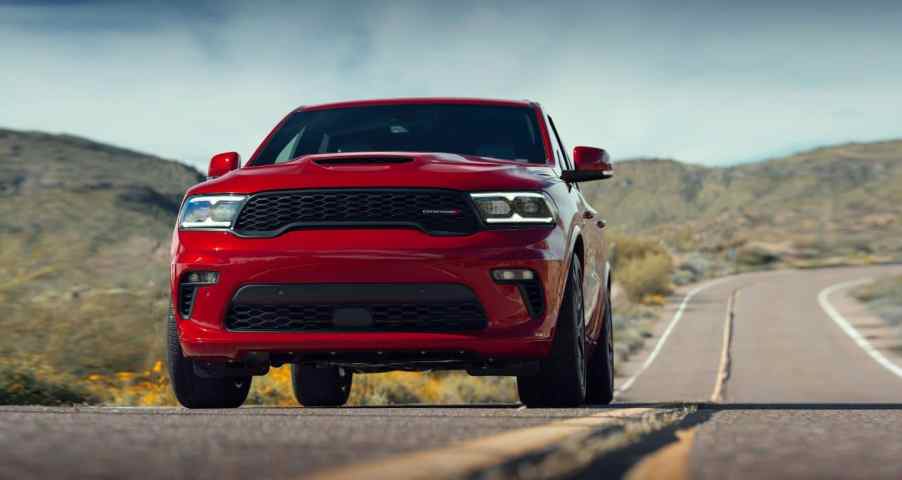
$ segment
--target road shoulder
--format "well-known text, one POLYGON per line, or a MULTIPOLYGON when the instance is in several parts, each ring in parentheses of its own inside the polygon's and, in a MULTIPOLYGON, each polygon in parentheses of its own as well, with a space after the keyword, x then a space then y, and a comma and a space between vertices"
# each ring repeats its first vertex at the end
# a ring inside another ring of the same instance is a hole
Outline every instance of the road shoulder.
POLYGON ((852 292, 854 288, 868 282, 862 280, 834 285, 823 290, 820 295, 821 305, 829 316, 838 315, 834 320, 866 351, 880 363, 884 362, 878 358, 883 357, 887 363, 890 370, 902 378, 902 332, 899 327, 892 326, 866 305, 853 297, 852 292), (877 353, 876 357, 871 353, 871 349, 877 353))

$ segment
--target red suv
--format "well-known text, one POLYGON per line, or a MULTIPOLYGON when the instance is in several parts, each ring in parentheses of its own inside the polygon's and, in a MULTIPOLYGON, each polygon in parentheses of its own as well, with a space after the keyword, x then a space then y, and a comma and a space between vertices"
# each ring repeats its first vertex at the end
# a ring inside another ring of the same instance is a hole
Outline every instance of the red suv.
POLYGON ((188 189, 172 239, 171 285, 172 305, 167 327, 169 375, 179 403, 190 408, 240 407, 248 393, 252 376, 266 374, 270 367, 291 363, 295 396, 305 406, 336 406, 346 403, 354 374, 398 370, 460 369, 475 375, 516 375, 519 395, 526 406, 568 406, 611 402, 613 391, 613 348, 610 292, 612 275, 603 234, 604 222, 581 194, 579 182, 611 177, 612 167, 605 150, 581 146, 567 153, 551 118, 535 102, 448 98, 359 101, 300 107, 278 124, 243 167, 234 151, 212 157, 208 180, 188 189))

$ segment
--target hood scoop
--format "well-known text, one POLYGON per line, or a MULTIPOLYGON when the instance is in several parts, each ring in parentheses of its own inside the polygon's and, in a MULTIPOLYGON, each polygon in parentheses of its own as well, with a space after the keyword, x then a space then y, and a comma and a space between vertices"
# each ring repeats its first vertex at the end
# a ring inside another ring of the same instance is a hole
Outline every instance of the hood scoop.
POLYGON ((352 157, 342 156, 340 157, 333 157, 321 158, 313 161, 319 165, 329 166, 360 165, 376 165, 395 164, 408 163, 414 160, 409 157, 366 157, 368 156, 352 157))

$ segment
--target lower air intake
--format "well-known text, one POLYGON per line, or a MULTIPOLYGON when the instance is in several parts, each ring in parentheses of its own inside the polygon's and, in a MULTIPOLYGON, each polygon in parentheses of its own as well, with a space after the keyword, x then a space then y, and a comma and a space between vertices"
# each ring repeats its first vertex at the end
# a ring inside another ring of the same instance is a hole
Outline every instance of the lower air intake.
POLYGON ((228 329, 236 331, 319 331, 342 330, 385 331, 456 331, 477 330, 487 327, 486 315, 478 303, 440 303, 418 304, 406 303, 404 304, 384 304, 364 305, 344 304, 252 305, 242 304, 232 305, 228 313, 226 324, 228 329), (355 325, 348 325, 336 320, 342 311, 360 312, 364 320, 355 325))

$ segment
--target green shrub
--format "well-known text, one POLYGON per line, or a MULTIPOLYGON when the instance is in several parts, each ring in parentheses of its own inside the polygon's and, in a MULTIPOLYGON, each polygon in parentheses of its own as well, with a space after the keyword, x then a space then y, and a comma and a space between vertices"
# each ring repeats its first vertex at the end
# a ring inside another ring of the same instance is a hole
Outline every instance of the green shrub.
POLYGON ((781 259, 778 254, 757 246, 752 246, 748 247, 742 248, 736 252, 736 262, 740 265, 751 267, 759 267, 769 265, 777 262, 781 259))
POLYGON ((648 256, 655 255, 665 255, 669 257, 669 253, 663 244, 659 241, 650 238, 629 236, 621 234, 612 234, 611 239, 613 253, 615 272, 625 267, 630 263, 648 256))
POLYGON ((434 404, 496 403, 509 403, 517 401, 515 381, 510 377, 473 377, 461 372, 435 372, 425 373, 403 372, 389 372, 385 373, 355 375, 349 405, 388 405, 421 403, 434 404))
POLYGON ((657 295, 668 295, 671 291, 671 276, 673 272, 673 265, 671 257, 665 253, 655 253, 628 262, 615 273, 617 280, 623 287, 630 299, 635 302, 642 302, 645 298, 657 295))
POLYGON ((652 239, 619 235, 613 237, 614 251, 614 280, 623 287, 630 300, 634 302, 640 302, 651 296, 666 295, 671 292, 671 280, 674 269, 672 258, 661 242, 652 239))
POLYGON ((49 368, 31 366, 24 363, 4 362, 0 364, 0 405, 62 405, 98 403, 98 400, 77 383, 74 379, 67 376, 53 374, 49 368))

